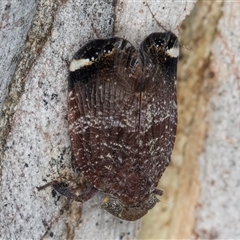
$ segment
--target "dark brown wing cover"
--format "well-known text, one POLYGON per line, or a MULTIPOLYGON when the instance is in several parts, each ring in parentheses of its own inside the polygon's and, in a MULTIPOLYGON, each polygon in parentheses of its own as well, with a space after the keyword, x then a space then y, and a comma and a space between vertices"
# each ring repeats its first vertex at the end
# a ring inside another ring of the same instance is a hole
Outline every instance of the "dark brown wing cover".
POLYGON ((169 31, 165 33, 153 33, 142 42, 139 52, 125 39, 117 38, 93 40, 80 49, 75 55, 70 66, 68 102, 69 106, 68 115, 70 139, 74 158, 73 167, 82 172, 86 179, 97 189, 118 200, 127 206, 139 206, 153 194, 160 178, 166 167, 168 166, 175 139, 177 120, 176 85, 177 57, 170 51, 178 48, 177 37, 169 31))

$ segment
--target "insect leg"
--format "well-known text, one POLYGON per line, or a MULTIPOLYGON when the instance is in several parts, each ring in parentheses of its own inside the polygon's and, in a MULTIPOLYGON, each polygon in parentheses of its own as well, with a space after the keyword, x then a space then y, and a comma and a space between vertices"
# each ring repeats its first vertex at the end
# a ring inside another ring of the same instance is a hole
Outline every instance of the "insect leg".
POLYGON ((92 185, 86 188, 80 195, 76 195, 69 187, 65 187, 67 186, 62 183, 54 182, 53 181, 52 186, 58 193, 59 193, 69 198, 79 202, 84 202, 90 199, 98 190, 94 187, 92 185))

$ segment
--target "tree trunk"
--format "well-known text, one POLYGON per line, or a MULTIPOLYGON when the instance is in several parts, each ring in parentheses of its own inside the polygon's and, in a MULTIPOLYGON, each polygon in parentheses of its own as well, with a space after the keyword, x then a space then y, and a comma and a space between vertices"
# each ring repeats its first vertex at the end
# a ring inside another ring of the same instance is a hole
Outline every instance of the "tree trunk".
MULTIPOLYGON (((67 108, 67 80, 68 62, 79 48, 90 39, 117 36, 126 38, 136 46, 151 32, 164 31, 161 26, 178 34, 179 26, 194 6, 194 2, 134 1, 79 1, 75 2, 63 0, 51 1, 0 2, 1 17, 0 28, 0 60, 1 78, 0 82, 1 134, 1 213, 1 239, 8 239, 98 239, 132 239, 137 237, 140 221, 130 223, 113 217, 99 208, 103 195, 99 194, 82 205, 71 201, 53 191, 51 187, 38 191, 37 187, 53 180, 67 180, 78 177, 81 184, 81 178, 73 173, 70 164, 71 152, 66 120, 67 108)), ((239 160, 240 156, 240 60, 238 56, 240 47, 240 30, 239 3, 215 1, 199 1, 184 23, 180 32, 182 50, 178 70, 178 132, 171 164, 162 177, 159 187, 165 191, 160 203, 144 217, 139 238, 146 239, 232 238, 240 238, 239 190, 240 172, 239 160)))
POLYGON ((1 29, 0 42, 1 66, 1 163, 2 168, 1 209, 2 239, 42 239, 51 237, 55 239, 128 239, 136 238, 138 232, 140 221, 130 223, 113 217, 99 208, 102 197, 100 193, 90 200, 82 205, 72 202, 54 192, 50 187, 38 192, 37 188, 53 180, 67 180, 74 177, 70 164, 71 153, 66 120, 67 108, 67 87, 68 63, 76 51, 90 39, 117 36, 126 38, 136 46, 151 32, 164 31, 161 26, 178 34, 177 29, 183 20, 193 7, 193 2, 135 1, 98 1, 94 0, 86 1, 70 1, 62 0, 50 1, 40 0, 35 2, 23 1, 1 2, 1 29))

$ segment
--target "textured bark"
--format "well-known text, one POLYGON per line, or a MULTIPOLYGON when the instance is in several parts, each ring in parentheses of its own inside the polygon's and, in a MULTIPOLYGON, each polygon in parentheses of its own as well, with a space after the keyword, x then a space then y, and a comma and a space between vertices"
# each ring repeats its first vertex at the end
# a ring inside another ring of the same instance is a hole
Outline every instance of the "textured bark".
POLYGON ((99 208, 102 197, 99 193, 92 199, 81 206, 78 202, 71 202, 55 193, 50 187, 38 192, 37 187, 53 180, 66 180, 77 177, 71 170, 70 161, 71 152, 66 120, 67 106, 66 98, 67 90, 67 63, 78 49, 90 39, 102 37, 116 36, 125 37, 137 46, 150 32, 163 31, 160 25, 167 29, 177 33, 177 27, 193 7, 193 3, 174 1, 162 3, 158 1, 134 1, 68 1, 64 0, 52 1, 40 0, 31 4, 15 1, 11 4, 1 0, 1 35, 0 46, 1 62, 1 162, 2 172, 1 203, 1 234, 3 239, 44 239, 50 237, 54 239, 123 239, 136 238, 140 222, 131 223, 117 219, 99 208))
POLYGON ((240 215, 239 211, 240 207, 240 193, 239 189, 240 185, 240 104, 240 60, 239 56, 240 42, 240 33, 239 29, 240 21, 239 11, 240 7, 240 3, 236 1, 232 2, 223 1, 222 6, 222 13, 217 25, 217 29, 211 49, 210 59, 208 67, 204 72, 205 92, 202 94, 210 98, 207 104, 206 113, 207 131, 203 146, 203 150, 199 157, 199 177, 201 184, 201 193, 198 202, 195 229, 196 237, 200 239, 206 238, 227 239, 240 239, 240 215))

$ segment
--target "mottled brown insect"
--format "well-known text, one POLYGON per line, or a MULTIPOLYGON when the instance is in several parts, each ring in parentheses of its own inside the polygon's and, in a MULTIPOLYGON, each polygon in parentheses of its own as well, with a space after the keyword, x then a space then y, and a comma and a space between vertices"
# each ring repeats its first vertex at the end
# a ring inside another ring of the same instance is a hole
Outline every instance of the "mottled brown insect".
POLYGON ((177 37, 171 32, 165 33, 152 33, 142 42, 138 52, 127 40, 120 38, 100 39, 91 41, 81 48, 74 56, 69 68, 68 119, 73 158, 72 164, 74 168, 82 173, 90 185, 81 195, 77 196, 67 188, 55 185, 55 189, 68 197, 81 202, 88 200, 98 190, 107 195, 100 206, 115 216, 127 220, 137 220, 147 213, 149 209, 153 208, 158 201, 156 195, 162 195, 162 191, 156 189, 158 182, 169 163, 175 139, 177 120, 176 77, 179 49, 177 37))

